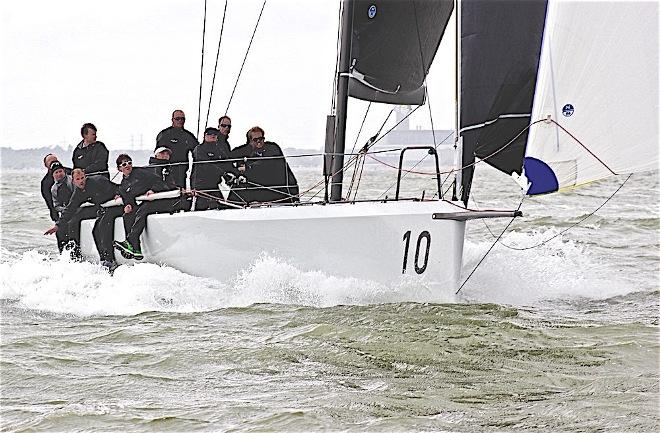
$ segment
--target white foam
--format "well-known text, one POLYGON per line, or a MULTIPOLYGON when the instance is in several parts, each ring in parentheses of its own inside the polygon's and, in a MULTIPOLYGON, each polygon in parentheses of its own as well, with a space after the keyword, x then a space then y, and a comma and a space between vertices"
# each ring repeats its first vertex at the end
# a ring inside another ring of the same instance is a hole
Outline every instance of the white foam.
MULTIPOLYGON (((442 297, 417 283, 397 282, 389 286, 370 281, 332 276, 319 272, 305 272, 275 257, 264 255, 248 265, 236 279, 229 284, 185 274, 170 267, 144 263, 120 266, 111 277, 99 264, 71 262, 66 255, 53 256, 35 250, 14 254, 2 248, 1 266, 0 298, 13 301, 19 307, 62 314, 89 315, 133 315, 148 311, 197 312, 232 307, 243 307, 258 303, 277 303, 320 307, 413 301, 422 302, 456 302, 453 296, 442 297)), ((592 256, 577 244, 560 236, 542 247, 519 252, 497 245, 462 290, 458 301, 483 302, 516 305, 532 305, 546 300, 584 297, 602 299, 629 293, 634 290, 634 285, 612 269, 608 269, 604 261, 592 256)), ((510 232, 502 242, 520 246, 534 245, 556 234, 557 228, 529 233, 510 232)), ((468 240, 465 244, 463 278, 467 276, 492 243, 486 240, 477 242, 468 240)))
MULTIPOLYGON (((617 270, 607 266, 607 261, 591 253, 589 249, 558 234, 560 230, 555 227, 545 230, 535 230, 531 232, 510 232, 502 239, 502 243, 514 247, 523 248, 537 245, 557 235, 557 237, 537 248, 519 251, 497 245, 487 257, 461 291, 462 298, 470 301, 517 305, 533 305, 545 300, 581 298, 604 299, 629 293, 636 290, 634 284, 617 270)), ((467 240, 464 250, 463 278, 467 277, 492 244, 493 240, 476 242, 467 240)), ((613 265, 610 259, 609 266, 613 265)))
POLYGON ((193 312, 232 307, 243 307, 258 303, 277 303, 324 307, 343 304, 359 305, 413 300, 422 302, 434 299, 430 291, 402 282, 389 287, 370 281, 329 276, 321 272, 304 272, 277 258, 264 255, 251 264, 228 286, 215 280, 188 275, 169 267, 145 263, 120 266, 111 277, 99 264, 72 262, 64 255, 54 257, 37 251, 30 251, 20 254, 3 254, 0 271, 3 277, 0 286, 0 298, 14 301, 19 307, 62 314, 89 315, 131 315, 149 311, 193 312), (413 293, 417 299, 411 299, 413 293))

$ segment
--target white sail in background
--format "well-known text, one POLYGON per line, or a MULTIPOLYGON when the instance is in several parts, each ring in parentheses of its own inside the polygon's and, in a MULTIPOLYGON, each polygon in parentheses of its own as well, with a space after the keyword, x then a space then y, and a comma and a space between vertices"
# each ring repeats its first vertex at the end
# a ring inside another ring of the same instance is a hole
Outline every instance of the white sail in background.
MULTIPOLYGON (((592 1, 549 1, 532 121, 550 117, 556 123, 548 122, 535 123, 530 129, 526 155, 540 160, 549 165, 557 179, 559 189, 588 182, 608 176, 658 168, 659 139, 658 82, 658 25, 659 1, 596 2, 592 1)), ((535 173, 530 173, 526 162, 525 167, 528 178, 534 183, 535 173)))

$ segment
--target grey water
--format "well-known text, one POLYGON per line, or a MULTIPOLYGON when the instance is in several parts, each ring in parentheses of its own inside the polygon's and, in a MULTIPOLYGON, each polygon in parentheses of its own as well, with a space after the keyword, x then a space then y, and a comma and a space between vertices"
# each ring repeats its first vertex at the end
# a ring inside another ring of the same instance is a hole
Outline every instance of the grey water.
MULTIPOLYGON (((250 263, 231 287, 154 264, 123 265, 112 278, 94 263, 75 263, 57 253, 54 240, 41 234, 51 225, 38 187, 42 172, 7 171, 0 173, 0 430, 21 432, 42 431, 339 431, 546 432, 657 431, 660 425, 659 277, 660 191, 657 172, 634 175, 600 211, 575 225, 604 203, 626 178, 620 176, 564 193, 523 200, 521 208, 525 215, 515 220, 451 304, 406 303, 407 293, 318 272, 304 272, 274 257, 261 257, 250 263), (380 293, 387 303, 373 303, 380 293)), ((515 209, 522 199, 514 184, 498 172, 479 169, 473 190, 473 207, 515 209)), ((470 221, 464 254, 464 280, 511 220, 470 221)), ((377 198, 397 176, 366 169, 358 198, 377 198)), ((433 179, 404 179, 404 192, 422 187, 433 195, 433 179)), ((300 168, 296 173, 304 190, 319 180, 317 172, 300 168)))

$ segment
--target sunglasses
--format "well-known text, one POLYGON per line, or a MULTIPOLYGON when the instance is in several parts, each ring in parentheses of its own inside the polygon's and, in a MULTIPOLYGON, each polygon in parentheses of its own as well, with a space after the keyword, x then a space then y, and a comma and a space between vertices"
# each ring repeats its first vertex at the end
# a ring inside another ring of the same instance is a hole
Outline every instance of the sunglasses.
POLYGON ((265 137, 255 137, 250 140, 253 142, 263 142, 265 139, 265 137))
POLYGON ((219 126, 223 128, 226 128, 231 129, 232 125, 230 124, 220 124, 219 126))
POLYGON ((132 161, 124 161, 117 166, 123 168, 128 166, 132 166, 132 161))
POLYGON ((184 117, 174 117, 173 120, 180 121, 185 121, 186 118, 184 117))

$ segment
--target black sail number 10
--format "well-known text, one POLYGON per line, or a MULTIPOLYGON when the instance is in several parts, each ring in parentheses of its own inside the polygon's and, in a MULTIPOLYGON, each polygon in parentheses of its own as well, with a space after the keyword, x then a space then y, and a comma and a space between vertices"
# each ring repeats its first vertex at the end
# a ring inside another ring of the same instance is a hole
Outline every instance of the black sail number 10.
MULTIPOLYGON (((419 235, 416 244, 414 263, 415 272, 418 274, 424 273, 427 267, 428 263, 430 249, 431 237, 429 231, 422 231, 419 235), (425 248, 423 262, 421 266, 419 261, 420 257, 420 252, 422 240, 425 240, 425 248)), ((405 243, 404 248, 402 274, 406 274, 410 245, 411 231, 409 230, 402 236, 405 243)))

